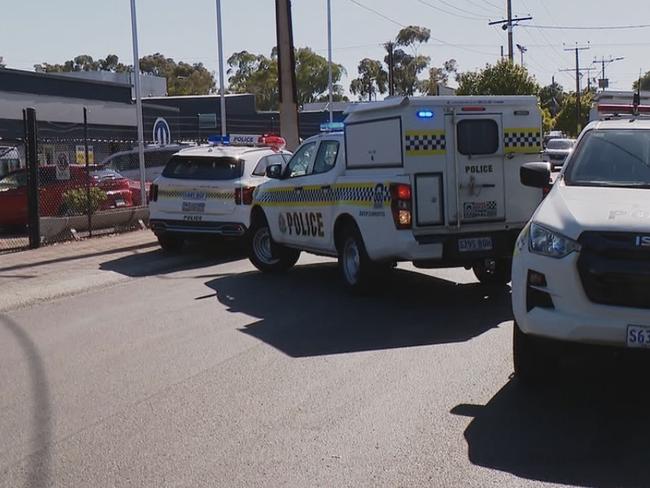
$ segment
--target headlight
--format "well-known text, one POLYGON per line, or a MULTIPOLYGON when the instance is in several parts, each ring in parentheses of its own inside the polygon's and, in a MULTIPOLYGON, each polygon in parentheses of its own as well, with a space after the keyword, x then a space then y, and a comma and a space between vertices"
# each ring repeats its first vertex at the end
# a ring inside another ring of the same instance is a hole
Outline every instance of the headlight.
POLYGON ((552 231, 537 224, 531 223, 530 230, 529 250, 534 253, 553 258, 562 258, 572 253, 580 251, 580 245, 575 241, 556 232, 552 231))

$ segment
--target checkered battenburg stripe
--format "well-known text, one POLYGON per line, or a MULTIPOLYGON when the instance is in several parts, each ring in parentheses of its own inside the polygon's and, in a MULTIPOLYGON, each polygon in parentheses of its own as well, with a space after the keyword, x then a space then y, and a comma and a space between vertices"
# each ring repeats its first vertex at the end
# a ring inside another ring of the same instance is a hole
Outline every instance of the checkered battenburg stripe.
POLYGON ((504 139, 505 147, 508 148, 524 148, 541 147, 541 131, 527 130, 506 130, 504 139))
POLYGON ((391 200, 390 190, 388 186, 381 184, 366 184, 362 185, 334 185, 329 189, 325 189, 321 187, 307 187, 297 191, 292 188, 280 188, 269 191, 263 191, 256 193, 255 200, 262 204, 294 204, 298 203, 315 204, 333 204, 345 202, 354 204, 359 203, 365 206, 376 203, 382 206, 391 200))
MULTIPOLYGON (((235 196, 234 191, 207 191, 203 192, 196 192, 199 193, 205 193, 207 198, 207 199, 224 200, 234 200, 235 196)), ((187 190, 181 190, 159 189, 158 194, 158 198, 182 198, 187 192, 187 190)))
POLYGON ((446 138, 444 132, 418 133, 412 133, 406 132, 405 137, 405 144, 406 152, 417 152, 446 151, 446 138))

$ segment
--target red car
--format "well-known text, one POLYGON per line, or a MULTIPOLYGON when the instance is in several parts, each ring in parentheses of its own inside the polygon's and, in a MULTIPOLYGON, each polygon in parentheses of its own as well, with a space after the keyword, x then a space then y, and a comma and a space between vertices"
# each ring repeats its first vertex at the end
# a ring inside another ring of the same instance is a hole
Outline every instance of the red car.
MULTIPOLYGON (((128 180, 115 171, 99 169, 91 166, 90 177, 87 176, 85 165, 70 165, 70 180, 57 180, 56 165, 39 166, 39 207, 41 216, 55 216, 64 215, 68 213, 63 196, 67 190, 85 188, 87 181, 91 188, 96 187, 105 191, 107 197, 100 206, 100 210, 133 206, 133 199, 128 180)), ((28 220, 27 197, 27 176, 25 168, 9 173, 0 180, 0 227, 19 226, 25 226, 28 220)))

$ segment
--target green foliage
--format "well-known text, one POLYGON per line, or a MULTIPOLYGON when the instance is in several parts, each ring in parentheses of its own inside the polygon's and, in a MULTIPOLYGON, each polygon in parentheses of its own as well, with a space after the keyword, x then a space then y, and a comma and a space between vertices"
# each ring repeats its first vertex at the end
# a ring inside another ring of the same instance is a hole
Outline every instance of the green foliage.
MULTIPOLYGON (((388 53, 393 48, 393 86, 396 95, 412 96, 418 91, 420 84, 419 75, 426 70, 430 61, 430 57, 418 54, 418 49, 421 44, 428 42, 430 35, 430 29, 424 27, 414 26, 409 26, 400 30, 397 35, 394 42, 389 42, 384 45, 388 53), (409 49, 410 53, 405 50, 409 49)), ((390 55, 387 54, 383 60, 388 67, 390 64, 390 55)))
MULTIPOLYGON (((256 95, 256 102, 259 109, 264 110, 272 110, 277 108, 279 102, 277 53, 274 48, 270 57, 252 54, 247 51, 236 52, 227 60, 230 90, 235 93, 252 93, 256 95)), ((309 48, 299 48, 295 50, 297 96, 299 105, 320 101, 327 100, 328 84, 328 64, 327 59, 315 53, 309 48)), ((343 65, 333 64, 332 69, 334 100, 341 100, 345 99, 342 88, 338 83, 344 72, 343 65)))
MULTIPOLYGON (((205 95, 213 92, 215 88, 215 82, 213 74, 206 69, 202 63, 189 64, 182 62, 176 62, 171 58, 167 58, 158 52, 140 59, 140 68, 142 73, 165 77, 167 81, 168 95, 205 95)), ((61 64, 42 63, 34 66, 35 71, 53 73, 60 72, 105 71, 121 73, 133 71, 132 66, 121 64, 117 55, 109 54, 103 59, 94 60, 90 55, 80 55, 61 64)))
POLYGON ((179 95, 206 95, 214 92, 215 88, 215 80, 213 74, 201 63, 189 64, 181 61, 177 63, 171 58, 167 58, 163 55, 159 53, 143 57, 140 61, 140 68, 142 73, 165 77, 167 81, 167 91, 170 96, 179 95))
POLYGON ((559 112, 564 102, 566 95, 562 86, 557 83, 552 83, 552 84, 542 87, 539 92, 540 104, 543 109, 547 109, 551 115, 557 115, 559 112))
POLYGON ((423 27, 410 25, 401 29, 398 33, 395 40, 397 46, 405 46, 403 47, 415 46, 429 41, 431 33, 430 29, 423 27))
POLYGON ((457 72, 457 63, 455 59, 451 59, 446 61, 441 68, 435 67, 431 67, 429 70, 429 75, 428 79, 422 80, 419 86, 419 91, 427 95, 433 96, 438 95, 438 90, 440 86, 448 84, 450 75, 457 72))
POLYGON ((539 86, 534 77, 529 74, 526 68, 505 60, 493 65, 487 64, 485 68, 478 72, 460 73, 457 78, 459 85, 457 92, 458 95, 537 95, 539 91, 539 86))
POLYGON ((358 72, 360 76, 352 81, 350 85, 350 90, 353 94, 358 95, 360 100, 367 98, 371 102, 373 98, 373 94, 376 100, 377 93, 384 94, 387 90, 387 82, 388 76, 386 71, 384 70, 380 61, 367 58, 365 58, 358 64, 358 72))
POLYGON ((61 72, 99 71, 122 72, 132 71, 131 66, 125 65, 119 62, 118 55, 110 54, 103 59, 94 60, 90 55, 83 54, 75 57, 71 60, 66 61, 62 64, 50 64, 45 62, 34 66, 35 71, 52 73, 61 72))
POLYGON ((106 193, 101 189, 97 187, 90 187, 89 196, 86 188, 77 188, 66 191, 63 195, 64 206, 67 213, 71 215, 81 215, 86 214, 90 211, 93 215, 101 206, 107 198, 106 193))
POLYGON ((546 108, 541 107, 542 119, 542 124, 543 132, 546 133, 553 129, 555 124, 555 120, 552 115, 550 111, 546 108))
POLYGON ((648 71, 638 80, 633 83, 633 90, 637 91, 640 82, 641 86, 641 90, 646 91, 650 91, 650 71, 648 71))
POLYGON ((555 121, 555 129, 560 130, 571 136, 576 137, 588 122, 589 118, 589 114, 593 100, 593 93, 586 91, 581 94, 580 100, 581 112, 581 121, 579 129, 576 125, 576 97, 574 92, 565 97, 563 105, 555 121))

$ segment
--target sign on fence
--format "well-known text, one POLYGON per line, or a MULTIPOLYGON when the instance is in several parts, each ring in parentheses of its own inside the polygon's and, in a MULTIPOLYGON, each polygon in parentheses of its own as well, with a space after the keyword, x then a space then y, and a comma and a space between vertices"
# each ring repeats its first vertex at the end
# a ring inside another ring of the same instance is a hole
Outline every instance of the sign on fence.
POLYGON ((67 152, 58 152, 56 162, 55 164, 56 168, 56 179, 60 181, 65 181, 70 180, 70 164, 68 154, 67 152))
MULTIPOLYGON (((85 157, 85 145, 76 145, 76 164, 86 164, 85 157)), ((91 144, 88 147, 88 164, 94 164, 94 148, 91 144)))

